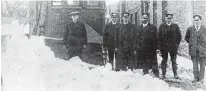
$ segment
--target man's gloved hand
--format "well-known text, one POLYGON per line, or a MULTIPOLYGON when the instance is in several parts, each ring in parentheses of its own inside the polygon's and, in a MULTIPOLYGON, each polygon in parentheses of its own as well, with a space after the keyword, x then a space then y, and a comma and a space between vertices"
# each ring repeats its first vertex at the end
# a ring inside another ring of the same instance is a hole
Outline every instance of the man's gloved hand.
POLYGON ((119 49, 115 48, 115 52, 116 51, 119 49))

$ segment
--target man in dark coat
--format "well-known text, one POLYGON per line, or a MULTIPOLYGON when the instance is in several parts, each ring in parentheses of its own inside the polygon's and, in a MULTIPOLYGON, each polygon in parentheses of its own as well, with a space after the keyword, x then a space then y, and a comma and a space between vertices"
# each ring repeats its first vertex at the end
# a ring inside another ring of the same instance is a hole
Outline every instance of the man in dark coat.
POLYGON ((81 59, 82 50, 87 47, 87 36, 86 29, 84 24, 78 21, 79 17, 79 12, 75 11, 76 12, 71 12, 70 14, 72 18, 72 22, 68 24, 66 24, 66 26, 64 38, 64 42, 68 51, 68 56, 67 60, 75 56, 79 56, 81 59))
POLYGON ((174 78, 178 79, 179 78, 177 74, 177 62, 176 64, 177 53, 178 47, 180 43, 181 39, 181 33, 180 29, 178 25, 171 22, 172 17, 173 19, 173 14, 166 14, 165 21, 166 19, 166 22, 161 24, 159 28, 159 35, 160 45, 160 49, 162 56, 163 59, 161 65, 162 71, 162 75, 163 79, 165 78, 167 62, 168 58, 168 53, 170 54, 172 65, 173 72, 174 74, 174 78))
POLYGON ((112 21, 110 23, 106 24, 104 32, 103 43, 104 49, 105 47, 108 51, 109 59, 109 63, 111 63, 113 67, 114 52, 116 48, 117 51, 116 45, 117 37, 117 32, 119 32, 119 24, 117 23, 118 21, 118 14, 114 12, 115 13, 111 13, 111 15, 112 21))
POLYGON ((134 58, 133 60, 134 54, 134 47, 133 49, 134 41, 134 35, 136 30, 135 29, 135 25, 131 24, 129 21, 129 13, 124 13, 123 16, 123 22, 120 26, 120 30, 118 34, 117 48, 117 52, 116 65, 117 70, 127 70, 129 67, 129 69, 133 69, 134 67, 134 58))
MULTIPOLYGON (((143 72, 144 74, 148 74, 149 73, 149 69, 152 69, 153 72, 156 77, 159 77, 159 73, 157 59, 157 51, 156 53, 157 49, 158 41, 157 29, 155 25, 149 23, 149 15, 148 13, 144 13, 142 16, 142 24, 137 28, 139 29, 136 34, 136 38, 134 39, 136 39, 135 46, 136 53, 138 57, 138 59, 136 61, 142 61, 143 65, 143 72)), ((141 62, 137 62, 139 63, 141 62)))
POLYGON ((194 22, 193 26, 190 26, 187 30, 185 37, 186 42, 190 43, 189 44, 189 53, 192 59, 193 65, 194 81, 195 82, 204 82, 205 67, 206 57, 206 27, 202 24, 201 23, 201 18, 202 20, 201 16, 197 15, 195 15, 193 16, 194 22), (198 66, 199 65, 201 66, 198 66))

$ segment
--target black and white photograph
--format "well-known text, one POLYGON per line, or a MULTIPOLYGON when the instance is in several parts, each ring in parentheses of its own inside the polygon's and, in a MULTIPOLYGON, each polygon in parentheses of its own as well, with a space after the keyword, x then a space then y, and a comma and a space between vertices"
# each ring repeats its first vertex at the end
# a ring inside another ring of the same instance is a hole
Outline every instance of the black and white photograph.
POLYGON ((1 91, 206 91, 206 73, 205 69, 206 65, 206 0, 1 0, 1 87, 1 91))

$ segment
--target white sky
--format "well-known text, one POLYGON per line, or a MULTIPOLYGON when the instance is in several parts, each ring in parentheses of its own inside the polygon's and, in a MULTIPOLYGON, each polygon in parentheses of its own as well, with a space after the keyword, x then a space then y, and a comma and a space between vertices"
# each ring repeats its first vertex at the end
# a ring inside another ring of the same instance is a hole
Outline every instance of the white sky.
POLYGON ((114 4, 120 1, 121 0, 104 0, 106 1, 106 5, 109 5, 114 4))

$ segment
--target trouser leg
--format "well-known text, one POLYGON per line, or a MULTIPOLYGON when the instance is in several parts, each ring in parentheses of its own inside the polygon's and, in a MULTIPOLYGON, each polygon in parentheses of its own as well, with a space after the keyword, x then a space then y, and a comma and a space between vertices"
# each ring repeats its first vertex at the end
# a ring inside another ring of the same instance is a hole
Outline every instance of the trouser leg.
POLYGON ((110 62, 113 67, 113 65, 114 54, 114 50, 110 49, 108 49, 109 60, 109 64, 110 62))
POLYGON ((126 57, 122 51, 118 51, 116 57, 116 69, 117 71, 122 70, 126 70, 126 62, 127 58, 126 57))
POLYGON ((137 69, 137 59, 135 54, 133 57, 134 66, 133 64, 133 69, 137 69))
POLYGON ((206 58, 200 58, 199 62, 200 66, 199 79, 200 81, 204 81, 205 67, 206 58))
POLYGON ((133 54, 129 54, 131 55, 128 55, 128 69, 134 70, 133 69, 135 68, 136 64, 134 59, 134 55, 133 54))
POLYGON ((155 76, 158 77, 159 77, 159 73, 158 64, 156 56, 152 61, 153 62, 152 65, 152 70, 155 76))
POLYGON ((159 77, 159 71, 158 67, 157 56, 156 55, 152 58, 151 62, 152 60, 152 70, 155 76, 158 77, 159 77))
POLYGON ((193 66, 193 70, 194 78, 195 80, 199 80, 199 76, 197 75, 199 75, 199 71, 198 64, 197 57, 192 57, 193 66))
POLYGON ((176 53, 170 52, 170 54, 172 65, 173 72, 174 76, 177 76, 177 62, 176 61, 177 57, 176 53))
POLYGON ((144 74, 148 74, 149 72, 149 62, 148 61, 150 60, 144 59, 143 62, 143 72, 144 74))
POLYGON ((154 55, 154 57, 150 57, 146 59, 147 61, 147 63, 148 69, 152 69, 153 74, 157 77, 159 77, 159 72, 157 59, 154 55))
POLYGON ((122 68, 120 68, 124 71, 126 71, 128 66, 128 59, 125 55, 122 60, 122 68))
POLYGON ((154 69, 154 67, 152 70, 155 76, 158 77, 159 77, 159 72, 158 68, 154 69))
POLYGON ((168 52, 165 50, 161 50, 162 58, 163 59, 161 63, 162 73, 163 77, 165 77, 166 73, 167 62, 168 58, 168 52))

